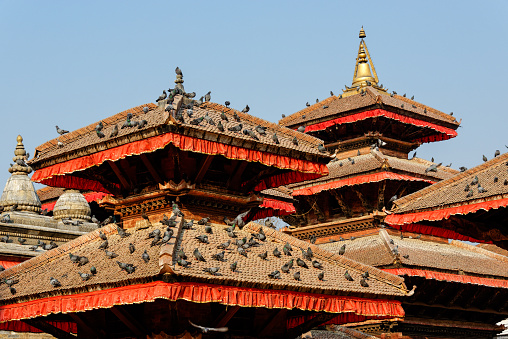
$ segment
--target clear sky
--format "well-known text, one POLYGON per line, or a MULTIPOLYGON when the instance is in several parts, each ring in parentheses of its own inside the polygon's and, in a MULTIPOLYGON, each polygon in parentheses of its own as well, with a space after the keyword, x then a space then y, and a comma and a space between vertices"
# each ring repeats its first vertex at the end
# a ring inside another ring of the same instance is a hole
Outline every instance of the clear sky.
POLYGON ((183 70, 186 91, 202 95, 211 89, 213 101, 221 103, 228 99, 234 108, 241 109, 248 103, 252 114, 274 122, 284 114, 288 115, 305 107, 305 103, 328 97, 330 89, 336 93, 351 83, 359 40, 358 33, 362 24, 367 34, 366 41, 382 85, 401 94, 415 95, 415 100, 463 119, 456 139, 424 145, 418 149, 418 156, 447 164, 470 167, 480 164, 483 153, 491 159, 496 149, 506 152, 508 122, 505 90, 508 77, 507 61, 508 1, 343 1, 80 1, 0 1, 0 107, 2 126, 0 137, 0 187, 6 182, 17 135, 21 133, 28 151, 33 155, 35 147, 57 136, 54 126, 74 130, 134 106, 152 102, 166 89, 174 85, 176 65, 183 70))

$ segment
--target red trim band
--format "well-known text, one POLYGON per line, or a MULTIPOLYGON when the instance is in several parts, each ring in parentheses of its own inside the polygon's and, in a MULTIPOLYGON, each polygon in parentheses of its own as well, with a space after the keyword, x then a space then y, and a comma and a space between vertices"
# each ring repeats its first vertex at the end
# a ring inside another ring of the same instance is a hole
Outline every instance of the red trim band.
POLYGON ((492 241, 488 241, 476 239, 471 237, 460 234, 452 230, 447 229, 443 228, 419 224, 408 224, 400 225, 388 224, 392 227, 398 230, 405 232, 417 233, 439 237, 447 239, 453 239, 457 240, 473 242, 478 243, 493 243, 492 241))
POLYGON ((273 177, 263 180, 254 190, 263 190, 263 189, 316 178, 328 174, 328 169, 325 164, 278 155, 266 152, 251 150, 244 148, 172 133, 167 133, 137 141, 60 163, 37 170, 32 177, 32 181, 52 186, 70 188, 87 189, 99 192, 111 193, 99 183, 93 180, 69 176, 73 172, 84 170, 93 166, 98 166, 107 161, 116 161, 134 155, 152 152, 163 148, 172 143, 176 147, 182 150, 212 155, 221 155, 229 159, 242 160, 261 163, 265 165, 298 172, 299 174, 291 172, 279 174, 273 177))
POLYGON ((446 273, 431 271, 417 269, 401 268, 396 268, 394 269, 381 269, 384 271, 393 274, 401 276, 405 275, 410 276, 416 276, 423 277, 427 279, 433 279, 443 281, 450 281, 471 284, 482 285, 492 287, 508 288, 508 280, 495 279, 489 278, 485 278, 473 276, 461 275, 446 273))
POLYGON ((383 117, 399 121, 403 123, 432 129, 440 133, 439 137, 430 136, 412 140, 415 142, 429 142, 449 139, 457 136, 457 132, 455 130, 424 121, 408 117, 381 109, 376 109, 354 114, 307 126, 306 125, 305 132, 317 131, 326 129, 326 128, 334 125, 338 125, 346 123, 352 123, 370 118, 383 117))
POLYGON ((157 281, 151 283, 132 285, 84 293, 58 296, 0 306, 0 322, 26 319, 60 313, 79 312, 102 308, 109 308, 116 305, 152 302, 157 299, 180 300, 202 303, 216 302, 225 305, 248 307, 281 308, 290 309, 296 308, 308 311, 335 313, 353 313, 366 316, 385 316, 400 317, 404 316, 404 311, 399 300, 368 299, 345 296, 337 296, 287 291, 283 290, 266 290, 250 288, 225 286, 209 284, 184 282, 180 283, 168 283, 157 281))
POLYGON ((491 209, 496 209, 508 206, 508 198, 504 199, 501 199, 459 206, 440 209, 432 211, 428 211, 403 214, 391 214, 386 217, 385 222, 392 225, 400 225, 416 223, 423 220, 430 221, 436 221, 450 218, 452 215, 459 214, 463 215, 476 212, 479 210, 483 210, 487 211, 491 209))
POLYGON ((414 181, 421 181, 433 184, 434 182, 430 180, 418 178, 406 175, 399 174, 391 172, 380 172, 376 173, 357 176, 350 178, 334 181, 295 190, 292 193, 293 196, 304 195, 313 195, 325 190, 336 189, 345 186, 349 186, 367 183, 372 182, 378 182, 384 180, 391 180, 414 181))

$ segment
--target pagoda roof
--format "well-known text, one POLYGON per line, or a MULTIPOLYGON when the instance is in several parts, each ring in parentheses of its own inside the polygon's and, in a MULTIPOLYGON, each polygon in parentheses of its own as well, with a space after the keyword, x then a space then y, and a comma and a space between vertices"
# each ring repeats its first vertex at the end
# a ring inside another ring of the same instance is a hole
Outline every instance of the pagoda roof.
POLYGON ((508 257, 493 252, 482 248, 454 240, 450 242, 438 242, 406 237, 402 239, 398 236, 391 235, 382 228, 379 233, 357 238, 353 240, 348 240, 318 245, 324 249, 336 253, 345 243, 346 249, 344 256, 356 261, 377 267, 389 267, 398 261, 405 268, 458 273, 468 275, 495 278, 504 288, 508 288, 508 257), (393 254, 396 247, 399 255, 393 254))
MULTIPOLYGON (((299 158, 326 158, 324 154, 318 151, 317 147, 322 141, 312 136, 292 130, 239 111, 218 104, 206 102, 199 106, 194 106, 192 118, 189 118, 182 104, 182 96, 178 95, 174 100, 173 107, 183 111, 185 122, 177 125, 186 129, 176 132, 202 139, 228 144, 232 144, 232 139, 238 140, 242 147, 276 153, 283 152, 299 158), (240 117, 243 129, 247 128, 254 131, 257 124, 267 128, 265 137, 256 133, 258 141, 242 133, 231 132, 228 128, 240 124, 232 118, 235 113, 240 117), (224 112, 228 118, 229 122, 221 121, 226 131, 222 132, 216 126, 209 125, 204 119, 199 125, 191 125, 190 121, 207 115, 216 122, 220 122, 220 112, 224 112), (280 142, 278 146, 272 139, 273 133, 277 133, 280 142), (296 147, 292 142, 295 136, 300 144, 296 147)), ((53 139, 37 147, 35 157, 30 161, 30 165, 36 169, 55 163, 79 157, 126 144, 158 134, 161 127, 177 123, 171 119, 163 106, 158 106, 152 103, 137 106, 53 139), (141 128, 136 127, 120 128, 125 121, 128 113, 133 114, 132 121, 147 120, 145 126, 141 128), (100 138, 96 133, 95 128, 100 121, 104 126, 102 131, 106 137, 100 138), (109 137, 116 124, 119 128, 117 137, 109 137), (150 108, 147 113, 142 112, 144 107, 150 108), (58 141, 63 143, 63 147, 58 147, 58 141)))
MULTIPOLYGON (((429 211, 444 210, 455 207, 468 206, 470 207, 451 212, 451 214, 465 214, 474 212, 480 209, 499 208, 508 204, 508 174, 507 170, 508 162, 508 153, 505 153, 480 165, 460 173, 452 177, 399 199, 394 202, 395 208, 391 209, 394 214, 388 217, 390 223, 395 222, 398 214, 413 213, 424 211, 429 211), (476 185, 472 183, 477 176, 479 184, 487 191, 483 193, 479 193, 476 185), (472 196, 468 197, 469 190, 466 190, 466 186, 473 190, 472 196)), ((439 220, 450 216, 447 214, 442 214, 441 217, 431 220, 439 220)))
POLYGON ((391 95, 383 91, 370 86, 361 88, 366 94, 362 95, 360 91, 351 95, 347 95, 332 96, 279 120, 279 124, 288 127, 295 128, 301 125, 308 126, 340 116, 346 116, 355 112, 361 111, 371 107, 385 107, 398 110, 397 113, 410 117, 429 122, 455 130, 460 124, 453 116, 440 111, 405 97, 396 94, 391 95))
MULTIPOLYGON (((448 167, 442 166, 438 167, 437 172, 429 172, 425 173, 425 170, 434 163, 420 158, 404 159, 383 154, 381 151, 371 150, 370 153, 363 154, 344 159, 333 161, 328 163, 329 175, 324 177, 288 185, 287 187, 293 189, 293 196, 297 190, 303 194, 304 189, 323 185, 330 183, 366 175, 371 173, 386 172, 392 172, 402 174, 394 177, 380 177, 377 181, 385 179, 408 180, 418 180, 433 183, 454 176, 458 171, 448 167)), ((348 182, 344 185, 349 185, 358 184, 364 182, 348 182)), ((374 178, 368 177, 365 182, 372 182, 374 178)), ((323 190, 332 188, 327 188, 323 186, 323 190)))
POLYGON ((252 223, 235 232, 239 238, 250 237, 252 233, 263 229, 268 239, 259 246, 251 248, 246 258, 237 253, 235 244, 230 245, 231 250, 226 251, 224 262, 213 260, 211 256, 220 252, 216 246, 230 239, 224 229, 224 225, 212 225, 213 233, 208 235, 210 243, 205 245, 194 238, 205 233, 204 226, 195 224, 192 230, 183 230, 181 224, 177 231, 176 240, 164 246, 150 246, 152 240, 147 235, 156 228, 164 232, 165 227, 158 222, 153 222, 149 227, 136 230, 128 229, 133 234, 123 239, 117 233, 117 224, 111 224, 82 236, 0 273, 0 278, 10 278, 20 280, 15 286, 16 294, 12 295, 5 284, 0 285, 0 295, 4 304, 60 295, 64 295, 147 282, 161 279, 163 273, 168 273, 179 282, 188 281, 224 285, 289 290, 336 295, 371 295, 388 297, 403 296, 409 293, 401 278, 347 258, 339 256, 315 246, 267 227, 252 223), (316 277, 321 270, 312 267, 308 269, 300 268, 296 264, 296 258, 301 258, 301 250, 309 247, 314 251, 314 258, 324 265, 325 278, 322 282, 316 277), (268 278, 268 274, 280 268, 291 259, 295 259, 294 267, 289 274, 281 273, 281 279, 268 278), (98 235, 102 231, 107 235, 109 244, 108 250, 119 255, 114 259, 107 259, 104 251, 97 248, 103 242, 98 235), (276 258, 272 253, 276 246, 281 251, 287 241, 293 248, 293 255, 276 258), (186 268, 176 264, 176 248, 184 250, 191 265, 186 268), (79 267, 68 258, 70 253, 89 258, 89 264, 79 267), (120 269, 116 261, 134 265, 136 269, 134 273, 128 274, 120 269), (89 274, 91 265, 97 268, 97 274, 86 281, 81 280, 78 271, 89 274), (369 287, 362 287, 359 283, 359 277, 367 269, 370 274, 369 287), (195 260, 192 253, 197 247, 207 262, 199 262, 195 260), (203 269, 210 267, 220 267, 217 275, 206 274, 203 269), (62 286, 55 288, 49 283, 50 277, 58 278, 62 286), (344 279, 344 273, 347 268, 355 280, 351 282, 344 279), (146 264, 140 256, 146 250, 151 260, 146 264), (239 262, 237 269, 234 273, 228 268, 235 261, 239 262), (297 281, 292 277, 295 271, 301 271, 301 280, 297 281), (257 255, 268 250, 268 260, 261 259, 257 255), (136 251, 131 255, 129 251, 129 243, 134 244, 136 251))

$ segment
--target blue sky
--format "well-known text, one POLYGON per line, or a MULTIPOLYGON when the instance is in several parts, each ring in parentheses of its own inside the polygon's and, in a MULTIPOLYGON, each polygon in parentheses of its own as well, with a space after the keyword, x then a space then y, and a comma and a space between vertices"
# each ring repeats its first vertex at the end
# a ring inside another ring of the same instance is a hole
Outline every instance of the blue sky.
POLYGON ((57 136, 54 125, 74 130, 134 106, 154 101, 163 90, 173 86, 175 66, 183 70, 186 90, 202 95, 211 89, 213 101, 221 103, 228 99, 234 107, 240 109, 249 104, 252 114, 274 122, 284 114, 288 115, 305 107, 305 102, 328 97, 330 89, 336 93, 351 83, 358 43, 358 31, 363 24, 367 34, 366 41, 382 84, 392 90, 412 96, 418 101, 463 119, 458 138, 419 147, 417 156, 449 164, 471 167, 481 163, 482 154, 492 157, 496 149, 506 152, 507 109, 504 103, 508 71, 505 64, 507 58, 508 2, 503 1, 347 2, 317 1, 190 1, 186 2, 156 1, 0 1, 0 107, 3 131, 0 135, 0 186, 5 184, 18 133, 22 135, 28 151, 32 154, 35 147, 57 136))

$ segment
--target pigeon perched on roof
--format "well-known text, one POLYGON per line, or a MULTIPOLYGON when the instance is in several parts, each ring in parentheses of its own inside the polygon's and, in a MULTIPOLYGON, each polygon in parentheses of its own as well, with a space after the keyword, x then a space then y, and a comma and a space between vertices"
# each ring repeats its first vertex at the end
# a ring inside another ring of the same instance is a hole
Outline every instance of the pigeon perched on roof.
POLYGON ((321 262, 320 264, 317 260, 313 260, 315 261, 312 261, 312 264, 314 268, 321 269, 323 268, 321 262))
POLYGON ((500 150, 496 150, 494 154, 494 157, 496 157, 500 155, 500 150))
POLYGON ((282 257, 281 256, 281 252, 278 250, 277 246, 273 251, 273 255, 278 258, 282 257))
POLYGON ((117 229, 118 235, 122 238, 124 238, 130 236, 131 234, 127 232, 122 228, 117 225, 117 229))
POLYGON ((58 134, 63 135, 67 133, 69 133, 69 131, 67 130, 60 129, 57 125, 56 128, 58 134))
POLYGON ((297 265, 299 265, 300 266, 308 269, 308 265, 303 260, 299 258, 297 258, 297 265))
POLYGON ((272 136, 272 141, 277 144, 280 144, 279 140, 275 132, 272 136))
POLYGON ((280 273, 277 269, 276 271, 274 271, 268 274, 269 277, 273 279, 280 279, 280 273))
POLYGON ((119 256, 118 255, 118 254, 115 253, 107 250, 105 250, 105 255, 106 253, 107 258, 112 259, 119 256))
POLYGON ((163 90, 163 92, 156 100, 156 102, 158 102, 163 100, 167 98, 167 95, 166 90, 163 90))
POLYGON ((236 261, 231 264, 230 265, 230 270, 234 272, 236 271, 237 265, 237 261, 236 261))
POLYGON ((318 146, 318 150, 323 153, 327 152, 327 151, 323 144, 319 144, 318 146))
POLYGON ((10 216, 10 214, 5 214, 0 220, 0 222, 4 223, 8 223, 12 222, 12 220, 10 216))
POLYGON ((311 106, 308 101, 307 103, 306 101, 306 106, 309 107, 311 106))
POLYGON ((473 182, 472 180, 471 185, 477 185, 479 181, 478 176, 476 176, 473 178, 473 182))
POLYGON ((432 172, 437 172, 437 168, 443 164, 441 163, 437 164, 433 164, 429 166, 429 167, 425 169, 425 173, 432 172))
POLYGON ((298 271, 299 272, 295 272, 293 276, 295 280, 299 281, 300 279, 300 272, 298 271))
POLYGON ((242 129, 243 125, 241 123, 237 125, 232 127, 229 127, 228 130, 234 132, 240 132, 242 129))
POLYGON ((248 113, 250 110, 250 108, 247 104, 246 106, 242 111, 242 113, 248 113))
POLYGON ((305 132, 305 126, 299 126, 297 130, 298 132, 303 133, 305 132))
POLYGON ((133 254, 135 252, 135 248, 134 244, 130 243, 129 244, 129 250, 130 254, 133 254))
POLYGON ((208 236, 206 235, 199 235, 194 238, 198 240, 202 243, 209 244, 208 236))
POLYGON ((485 163, 486 161, 487 163, 488 159, 484 154, 482 158, 485 163))
POLYGON ((256 140, 260 140, 259 139, 252 130, 248 129, 244 129, 243 132, 243 134, 247 135, 256 140))
POLYGON ((266 131, 267 127, 263 127, 259 125, 258 124, 255 128, 255 131, 261 135, 265 136, 266 135, 266 131))
POLYGON ((194 257, 195 255, 196 260, 206 262, 206 261, 202 255, 199 251, 198 247, 197 249, 196 247, 193 252, 194 257))
POLYGON ((258 254, 258 258, 259 257, 264 260, 266 260, 268 255, 268 252, 266 251, 260 254, 258 254))
POLYGON ((343 244, 339 250, 338 254, 340 255, 344 255, 346 247, 346 244, 343 244))
POLYGON ((190 122, 191 125, 199 125, 204 119, 204 117, 199 117, 195 119, 190 122))
POLYGON ((204 97, 205 102, 209 102, 211 99, 211 91, 210 91, 206 93, 204 97))
POLYGON ((85 281, 89 280, 92 276, 92 274, 78 272, 78 273, 83 281, 85 281))
POLYGON ((148 263, 150 261, 150 257, 147 252, 146 250, 145 250, 142 255, 143 256, 141 256, 145 263, 148 263))
POLYGON ((344 274, 344 277, 347 279, 345 280, 352 281, 354 280, 348 271, 347 269, 344 274))
POLYGON ((175 72, 177 75, 183 75, 183 74, 180 68, 178 67, 176 67, 175 72))
POLYGON ((213 125, 214 126, 216 125, 212 118, 210 116, 209 118, 208 112, 207 112, 204 117, 205 121, 207 121, 209 125, 213 125))
POLYGON ((57 288, 55 287, 60 287, 61 285, 61 284, 56 278, 50 277, 50 283, 53 287, 57 288))
POLYGON ((484 193, 488 191, 479 184, 478 185, 478 193, 484 193))

